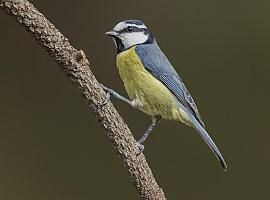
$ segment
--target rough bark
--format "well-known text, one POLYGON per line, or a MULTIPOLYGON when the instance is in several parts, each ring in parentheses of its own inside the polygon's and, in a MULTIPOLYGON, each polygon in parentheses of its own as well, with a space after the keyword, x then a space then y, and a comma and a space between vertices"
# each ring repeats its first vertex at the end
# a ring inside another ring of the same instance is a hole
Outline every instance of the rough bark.
POLYGON ((78 50, 71 46, 67 38, 35 8, 32 4, 25 0, 0 0, 0 7, 7 13, 12 16, 28 31, 33 35, 38 43, 46 49, 50 56, 54 58, 59 65, 61 69, 79 91, 90 109, 95 115, 100 124, 102 125, 112 145, 116 150, 133 181, 141 199, 162 200, 166 199, 162 190, 158 185, 144 156, 137 147, 135 139, 122 118, 111 103, 109 103, 102 107, 99 106, 105 97, 105 93, 94 76, 90 68, 91 66, 84 53, 82 50, 78 50))

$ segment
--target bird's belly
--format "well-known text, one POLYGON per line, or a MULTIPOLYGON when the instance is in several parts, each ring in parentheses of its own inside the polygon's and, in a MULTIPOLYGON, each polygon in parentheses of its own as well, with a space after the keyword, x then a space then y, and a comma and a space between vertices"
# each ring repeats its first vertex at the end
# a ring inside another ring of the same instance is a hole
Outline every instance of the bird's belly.
POLYGON ((120 76, 124 83, 125 88, 127 93, 131 100, 136 101, 140 106, 140 110, 150 115, 154 116, 158 115, 165 119, 179 120, 185 123, 187 118, 186 113, 181 107, 181 106, 176 98, 169 90, 166 86, 145 69, 136 53, 132 47, 130 50, 123 52, 117 56, 117 64, 120 76))

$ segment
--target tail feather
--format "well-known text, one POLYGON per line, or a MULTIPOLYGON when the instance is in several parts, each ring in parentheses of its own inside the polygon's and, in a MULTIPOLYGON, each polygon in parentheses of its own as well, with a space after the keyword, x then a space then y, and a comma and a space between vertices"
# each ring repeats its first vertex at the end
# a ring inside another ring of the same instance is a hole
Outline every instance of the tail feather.
POLYGON ((223 157, 218 148, 213 141, 209 135, 199 122, 193 117, 191 118, 194 120, 192 120, 194 128, 195 128, 198 133, 209 147, 212 151, 216 157, 220 162, 220 163, 226 172, 227 168, 227 165, 223 157))

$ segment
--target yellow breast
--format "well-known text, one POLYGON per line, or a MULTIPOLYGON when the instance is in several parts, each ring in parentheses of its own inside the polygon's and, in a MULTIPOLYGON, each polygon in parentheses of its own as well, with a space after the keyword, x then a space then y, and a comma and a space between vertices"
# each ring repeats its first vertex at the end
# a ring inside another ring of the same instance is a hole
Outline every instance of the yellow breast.
POLYGON ((169 90, 166 86, 145 69, 142 63, 135 50, 135 47, 134 47, 121 53, 117 55, 117 65, 121 79, 123 80, 126 91, 131 100, 135 100, 141 104, 141 110, 146 113, 153 116, 159 115, 166 119, 170 119, 179 120, 185 123, 186 114, 181 108, 176 98, 169 90))

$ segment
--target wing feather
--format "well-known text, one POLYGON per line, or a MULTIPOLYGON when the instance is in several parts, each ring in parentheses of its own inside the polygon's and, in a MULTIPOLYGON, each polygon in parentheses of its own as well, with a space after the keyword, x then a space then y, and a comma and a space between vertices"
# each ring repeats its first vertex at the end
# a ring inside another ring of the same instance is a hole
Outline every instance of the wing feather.
POLYGON ((203 121, 200 115, 197 107, 192 97, 184 84, 182 80, 166 57, 160 49, 156 43, 152 44, 137 45, 136 51, 140 58, 144 66, 149 72, 163 83, 176 97, 183 106, 194 116, 203 127, 205 126, 203 121))

